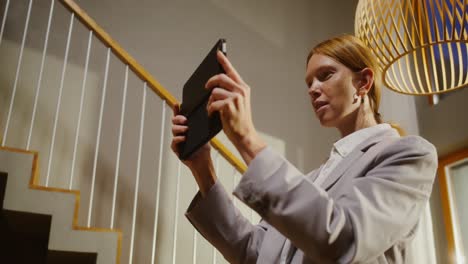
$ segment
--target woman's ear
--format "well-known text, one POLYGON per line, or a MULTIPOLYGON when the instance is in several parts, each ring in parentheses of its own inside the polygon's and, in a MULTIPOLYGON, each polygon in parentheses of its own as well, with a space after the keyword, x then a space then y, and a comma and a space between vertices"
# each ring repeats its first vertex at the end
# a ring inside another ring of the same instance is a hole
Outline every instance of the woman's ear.
POLYGON ((361 71, 358 74, 357 90, 359 95, 362 96, 368 93, 371 88, 372 88, 374 81, 374 73, 370 68, 366 68, 361 71))

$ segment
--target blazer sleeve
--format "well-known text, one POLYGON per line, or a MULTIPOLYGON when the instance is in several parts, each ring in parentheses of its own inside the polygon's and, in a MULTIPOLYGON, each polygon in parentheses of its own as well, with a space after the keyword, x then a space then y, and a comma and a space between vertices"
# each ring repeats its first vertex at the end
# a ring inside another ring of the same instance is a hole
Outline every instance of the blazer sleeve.
POLYGON ((365 262, 373 259, 380 255, 410 232, 419 219, 422 210, 430 195, 437 165, 437 157, 435 149, 430 143, 419 137, 410 136, 399 139, 385 148, 374 160, 372 168, 362 177, 355 178, 345 193, 338 197, 333 197, 305 177, 291 164, 268 148, 261 151, 251 163, 234 192, 236 196, 260 214, 269 224, 291 240, 294 245, 303 251, 306 256, 315 262, 322 263, 344 263, 365 262))
POLYGON ((210 189, 205 197, 201 196, 199 191, 187 209, 186 216, 193 226, 213 245, 222 253, 225 259, 232 263, 256 263, 259 251, 265 234, 269 226, 265 221, 261 221, 258 225, 251 224, 240 212, 234 205, 231 199, 221 184, 218 180, 210 189))

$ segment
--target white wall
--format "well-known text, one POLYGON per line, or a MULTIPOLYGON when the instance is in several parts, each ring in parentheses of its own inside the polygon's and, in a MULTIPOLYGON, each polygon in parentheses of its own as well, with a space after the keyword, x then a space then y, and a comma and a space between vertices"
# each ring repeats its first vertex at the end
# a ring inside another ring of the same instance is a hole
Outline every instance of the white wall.
POLYGON ((468 90, 466 87, 443 95, 438 105, 430 106, 426 97, 416 99, 419 124, 421 135, 431 141, 437 148, 439 156, 444 156, 468 146, 468 119, 466 115, 468 112, 468 90))
MULTIPOLYGON (((72 158, 81 92, 83 75, 83 69, 80 65, 68 64, 66 70, 59 115, 57 117, 57 127, 53 154, 50 169, 49 185, 68 189, 71 172, 70 170, 72 158)), ((29 149, 40 153, 41 167, 40 165, 41 184, 46 184, 46 177, 49 166, 49 157, 51 153, 52 137, 63 65, 63 60, 54 56, 47 56, 40 89, 29 149)), ((42 54, 36 50, 26 47, 23 52, 22 65, 20 69, 8 132, 4 145, 26 149, 33 113, 33 109, 42 54)), ((94 72, 88 72, 87 85, 79 135, 79 150, 76 160, 75 175, 89 174, 90 166, 84 166, 93 152, 96 139, 97 117, 95 113, 98 111, 97 102, 99 98, 99 78, 94 72)), ((2 88, 0 92, 1 131, 4 132, 14 86, 20 47, 17 43, 7 40, 3 40, 0 50, 0 67, 4 70, 0 71, 0 84, 2 88)), ((79 188, 81 184, 79 178, 75 178, 73 183, 74 187, 79 188)))
POLYGON ((243 77, 252 87, 252 93, 254 120, 258 129, 276 137, 284 139, 287 143, 286 151, 288 158, 298 165, 298 153, 303 153, 307 158, 303 165, 303 170, 310 170, 322 162, 328 154, 330 144, 338 135, 335 131, 321 130, 313 114, 306 91, 304 79, 305 59, 311 46, 318 41, 335 34, 353 31, 353 20, 356 1, 297 1, 293 4, 285 1, 180 1, 140 1, 138 5, 130 1, 90 1, 82 0, 77 2, 93 17, 170 91, 180 99, 182 86, 217 38, 224 37, 228 40, 228 55, 243 77))

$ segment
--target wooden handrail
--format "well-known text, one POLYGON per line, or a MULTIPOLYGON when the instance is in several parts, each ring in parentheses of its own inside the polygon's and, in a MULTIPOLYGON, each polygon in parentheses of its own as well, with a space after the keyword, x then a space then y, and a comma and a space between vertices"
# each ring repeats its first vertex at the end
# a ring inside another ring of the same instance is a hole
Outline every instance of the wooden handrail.
MULTIPOLYGON (((163 100, 172 108, 180 102, 170 93, 153 77, 127 52, 114 40, 110 36, 105 30, 101 27, 82 9, 72 0, 59 0, 68 10, 75 14, 76 17, 105 45, 110 48, 115 55, 125 64, 143 81, 163 100)), ((211 145, 220 152, 221 155, 233 166, 241 173, 243 173, 247 170, 246 165, 242 162, 217 139, 213 138, 211 141, 211 145)))

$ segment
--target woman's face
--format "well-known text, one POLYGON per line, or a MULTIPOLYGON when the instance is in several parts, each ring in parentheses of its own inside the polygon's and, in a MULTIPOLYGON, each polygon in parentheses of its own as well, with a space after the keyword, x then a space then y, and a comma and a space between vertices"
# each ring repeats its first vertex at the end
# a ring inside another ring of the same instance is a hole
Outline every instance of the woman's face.
POLYGON ((317 117, 322 125, 328 127, 339 127, 349 115, 358 109, 360 101, 353 98, 357 91, 355 74, 349 68, 329 57, 321 54, 314 54, 310 59, 307 66, 306 77, 307 86, 309 87, 308 92, 311 97, 311 102, 317 117))

